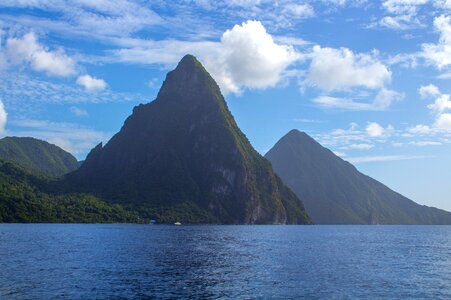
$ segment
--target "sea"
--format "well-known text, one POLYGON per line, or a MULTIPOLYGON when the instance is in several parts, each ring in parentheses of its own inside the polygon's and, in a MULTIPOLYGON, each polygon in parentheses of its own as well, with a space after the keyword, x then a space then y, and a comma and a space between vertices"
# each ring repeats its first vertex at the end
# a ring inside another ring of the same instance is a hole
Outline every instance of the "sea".
POLYGON ((224 225, 174 226, 169 225, 77 224, 0 224, 0 299, 245 299, 451 299, 451 226, 321 226, 224 225))

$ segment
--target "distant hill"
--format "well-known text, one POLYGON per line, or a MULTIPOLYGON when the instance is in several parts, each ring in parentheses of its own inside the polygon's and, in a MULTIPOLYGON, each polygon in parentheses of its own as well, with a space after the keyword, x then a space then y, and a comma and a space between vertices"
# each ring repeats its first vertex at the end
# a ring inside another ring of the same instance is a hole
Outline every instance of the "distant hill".
POLYGON ((46 192, 46 179, 39 177, 20 166, 0 159, 0 223, 5 222, 11 223, 15 222, 26 223, 32 222, 37 223, 107 223, 130 222, 135 223, 141 221, 136 214, 125 210, 118 205, 114 205, 108 204, 91 195, 81 194, 53 194, 46 192))
POLYGON ((43 174, 53 177, 58 177, 75 170, 79 167, 79 164, 74 156, 60 148, 59 147, 44 141, 29 137, 6 137, 0 140, 0 159, 14 162, 24 167, 43 174))
POLYGON ((451 224, 451 213, 435 208, 420 205, 393 191, 381 183, 359 172, 354 166, 340 158, 330 151, 322 146, 306 134, 296 130, 292 130, 278 141, 265 157, 270 160, 274 169, 288 186, 303 199, 306 208, 315 223, 326 224, 451 224))
POLYGON ((286 224, 302 224, 311 222, 302 203, 290 189, 286 187, 272 169, 271 164, 254 149, 239 128, 230 112, 217 84, 194 56, 187 55, 179 63, 176 69, 169 72, 155 100, 147 104, 135 107, 119 132, 104 146, 100 144, 92 150, 80 168, 66 176, 66 184, 75 189, 93 193, 112 202, 137 207, 166 222, 177 221, 195 223, 286 224))

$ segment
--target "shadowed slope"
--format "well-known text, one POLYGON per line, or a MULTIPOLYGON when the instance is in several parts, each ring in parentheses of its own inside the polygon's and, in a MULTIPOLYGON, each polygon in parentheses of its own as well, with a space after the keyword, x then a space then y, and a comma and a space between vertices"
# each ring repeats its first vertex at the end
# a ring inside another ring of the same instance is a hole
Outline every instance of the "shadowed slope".
POLYGON ((66 177, 67 182, 75 188, 80 188, 100 195, 111 201, 139 207, 169 223, 176 220, 191 222, 248 223, 308 223, 310 220, 305 211, 302 202, 281 181, 274 173, 269 162, 255 151, 237 125, 229 110, 217 84, 194 56, 187 55, 179 63, 176 69, 169 72, 156 99, 150 103, 135 107, 132 114, 125 122, 122 128, 105 146, 99 145, 93 149, 80 169, 66 177))
POLYGON ((296 193, 302 197, 307 210, 315 223, 328 224, 451 224, 451 213, 435 208, 420 205, 393 191, 379 182, 359 172, 354 166, 338 157, 332 152, 322 146, 306 134, 296 130, 292 130, 278 141, 275 146, 264 156, 272 163, 274 169, 288 186, 296 193))

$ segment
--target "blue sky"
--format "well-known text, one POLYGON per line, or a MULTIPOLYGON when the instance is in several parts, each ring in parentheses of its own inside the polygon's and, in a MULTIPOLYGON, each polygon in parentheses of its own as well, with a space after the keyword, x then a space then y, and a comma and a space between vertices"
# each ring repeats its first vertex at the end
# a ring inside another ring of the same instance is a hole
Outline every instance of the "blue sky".
POLYGON ((0 6, 0 135, 34 136, 58 145, 82 160, 91 148, 101 141, 106 142, 121 126, 136 104, 153 101, 167 72, 187 53, 196 55, 219 84, 239 125, 256 149, 263 154, 283 135, 294 128, 304 131, 364 172, 419 203, 451 210, 451 186, 449 182, 451 166, 451 0, 393 0, 381 1, 347 0, 276 1, 252 0, 213 1, 209 0, 187 1, 25 0, 2 0, 0 6))

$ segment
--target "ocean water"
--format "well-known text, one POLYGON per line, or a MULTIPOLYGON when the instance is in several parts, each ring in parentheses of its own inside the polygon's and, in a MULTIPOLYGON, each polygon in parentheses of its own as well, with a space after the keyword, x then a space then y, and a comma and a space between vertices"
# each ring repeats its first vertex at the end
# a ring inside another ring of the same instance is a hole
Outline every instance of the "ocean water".
POLYGON ((300 299, 378 299, 385 298, 451 299, 451 226, 180 226, 158 225, 73 225, 51 224, 0 224, 0 299, 61 299, 180 298, 300 299))

